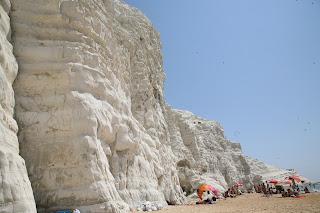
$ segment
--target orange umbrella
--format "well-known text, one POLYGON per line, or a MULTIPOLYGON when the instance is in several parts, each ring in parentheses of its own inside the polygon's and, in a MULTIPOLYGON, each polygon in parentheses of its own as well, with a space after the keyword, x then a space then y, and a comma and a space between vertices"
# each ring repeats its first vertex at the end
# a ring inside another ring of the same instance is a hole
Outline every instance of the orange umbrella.
POLYGON ((202 200, 202 196, 203 192, 208 191, 210 191, 217 196, 218 196, 220 192, 212 186, 207 184, 203 184, 201 185, 200 185, 197 191, 198 195, 198 196, 200 199, 201 200, 202 200))

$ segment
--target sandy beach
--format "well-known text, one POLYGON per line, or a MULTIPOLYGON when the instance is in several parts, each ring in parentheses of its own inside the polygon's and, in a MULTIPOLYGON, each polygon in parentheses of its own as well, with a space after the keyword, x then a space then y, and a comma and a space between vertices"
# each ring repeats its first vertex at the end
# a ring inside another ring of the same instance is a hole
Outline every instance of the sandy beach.
POLYGON ((211 205, 193 205, 173 206, 169 206, 169 208, 160 211, 158 212, 175 213, 194 213, 198 212, 209 213, 224 213, 247 212, 260 212, 284 213, 312 212, 320 212, 320 193, 314 193, 310 194, 304 194, 299 198, 283 198, 279 195, 275 195, 270 198, 263 197, 261 194, 248 194, 240 196, 236 198, 231 198, 224 200, 220 200, 217 204, 211 205))

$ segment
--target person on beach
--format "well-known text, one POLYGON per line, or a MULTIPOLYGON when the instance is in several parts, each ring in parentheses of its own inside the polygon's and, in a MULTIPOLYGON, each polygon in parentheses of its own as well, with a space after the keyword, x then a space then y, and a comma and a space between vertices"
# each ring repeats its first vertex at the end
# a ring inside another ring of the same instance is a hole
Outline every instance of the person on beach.
POLYGON ((295 197, 295 195, 293 191, 294 190, 289 189, 287 190, 288 196, 289 197, 295 197))
POLYGON ((297 191, 299 188, 296 183, 294 179, 292 179, 292 187, 293 191, 297 191))
POLYGON ((266 195, 267 189, 266 191, 266 187, 264 183, 261 184, 261 189, 264 195, 265 193, 266 195))
POLYGON ((230 196, 230 189, 229 187, 227 191, 225 191, 224 196, 224 198, 226 198, 230 196))
POLYGON ((266 181, 266 188, 267 196, 271 195, 270 194, 270 183, 269 185, 268 181, 266 181))
POLYGON ((261 193, 261 184, 258 184, 257 187, 257 193, 261 193))
POLYGON ((269 187, 268 194, 269 192, 269 196, 273 196, 271 195, 273 194, 272 187, 269 187))
POLYGON ((263 183, 261 184, 259 184, 259 193, 263 193, 263 183))
POLYGON ((240 187, 236 187, 237 193, 237 195, 242 195, 242 193, 240 189, 238 188, 240 187))
POLYGON ((236 197, 236 192, 234 187, 231 187, 229 196, 232 198, 236 197))
POLYGON ((310 193, 309 189, 307 188, 309 187, 305 187, 304 189, 305 193, 310 193))
POLYGON ((282 197, 288 197, 288 192, 284 190, 282 192, 282 197))
POLYGON ((264 196, 269 197, 270 195, 269 191, 270 193, 270 189, 268 188, 270 188, 268 182, 267 184, 267 180, 265 185, 263 182, 262 187, 263 189, 262 190, 264 194, 264 196))

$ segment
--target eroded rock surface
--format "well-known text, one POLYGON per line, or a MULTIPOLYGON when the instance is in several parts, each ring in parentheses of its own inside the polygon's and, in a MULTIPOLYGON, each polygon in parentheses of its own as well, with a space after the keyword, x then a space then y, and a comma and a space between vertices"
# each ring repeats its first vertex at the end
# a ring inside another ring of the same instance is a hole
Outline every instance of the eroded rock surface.
POLYGON ((276 167, 268 165, 258 160, 245 156, 242 152, 240 144, 229 141, 224 135, 224 131, 221 125, 214 121, 209 121, 199 117, 187 111, 177 110, 167 106, 169 128, 170 132, 172 149, 176 158, 174 159, 178 168, 181 187, 188 193, 191 193, 198 188, 199 183, 210 183, 220 189, 225 190, 233 185, 237 182, 242 182, 246 188, 251 188, 254 182, 268 180, 272 178, 283 178, 296 173, 291 171, 280 169, 276 167))
POLYGON ((139 201, 147 200, 163 203, 180 203, 183 199, 175 164, 172 160, 173 154, 168 143, 167 125, 163 114, 164 106, 162 90, 164 76, 161 57, 159 36, 150 23, 140 12, 118 1, 112 0, 54 0, 50 1, 38 0, 12 0, 12 26, 14 33, 14 51, 19 63, 19 74, 14 85, 16 96, 16 116, 20 128, 19 135, 22 155, 26 162, 39 212, 65 208, 77 208, 85 212, 128 211, 128 205, 132 206, 139 201))
MULTIPOLYGON (((264 181, 272 179, 277 179, 281 180, 287 177, 294 175, 301 176, 294 170, 280 169, 280 168, 270 165, 267 164, 257 159, 251 158, 253 157, 246 156, 246 160, 249 165, 251 169, 252 182, 253 181, 254 183, 257 179, 258 180, 264 181)), ((303 176, 303 180, 308 181, 308 179, 304 177, 303 176)))
POLYGON ((0 212, 35 212, 34 198, 37 203, 38 212, 51 212, 59 209, 76 208, 83 212, 128 212, 130 208, 146 203, 161 206, 183 203, 185 198, 183 191, 190 193, 202 182, 211 182, 223 190, 240 180, 249 187, 256 175, 266 178, 275 175, 286 175, 285 171, 272 167, 243 155, 240 144, 233 143, 225 138, 223 129, 217 122, 205 120, 185 111, 175 110, 165 104, 163 92, 164 75, 159 34, 155 30, 150 22, 142 13, 118 0, 11 0, 11 10, 10 14, 14 53, 19 65, 19 71, 16 79, 18 67, 12 52, 12 47, 7 39, 11 37, 8 13, 10 9, 10 0, 3 0, 1 6, 0 92, 0 212), (12 86, 14 80, 15 100, 12 86), (18 139, 20 144, 20 152, 24 160, 20 157, 18 139), (31 190, 29 178, 33 189, 34 197, 31 190), (14 106, 16 122, 13 118, 14 106))
POLYGON ((251 169, 242 153, 240 144, 233 143, 225 138, 223 129, 220 124, 214 121, 209 121, 196 116, 190 112, 172 109, 168 106, 169 121, 171 140, 171 145, 174 153, 177 158, 177 166, 179 170, 179 175, 181 186, 188 192, 193 192, 198 186, 199 182, 204 181, 217 180, 218 184, 226 188, 231 185, 240 180, 247 184, 251 184, 251 169))
POLYGON ((19 146, 17 137, 18 127, 16 122, 13 117, 15 100, 14 99, 14 92, 12 88, 12 84, 17 75, 18 67, 15 58, 12 53, 12 46, 9 41, 11 36, 10 21, 8 14, 10 9, 10 1, 0 1, 0 212, 4 213, 23 212, 36 212, 35 204, 30 182, 28 178, 25 162, 19 154, 19 146))

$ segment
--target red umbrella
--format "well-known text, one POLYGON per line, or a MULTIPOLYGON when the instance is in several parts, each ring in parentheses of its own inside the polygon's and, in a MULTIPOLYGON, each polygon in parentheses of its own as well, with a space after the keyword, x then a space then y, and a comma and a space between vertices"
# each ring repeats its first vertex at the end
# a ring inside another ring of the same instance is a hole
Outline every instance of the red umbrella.
POLYGON ((271 179, 267 181, 270 183, 276 184, 280 181, 275 179, 271 179))
POLYGON ((295 182, 299 182, 297 183, 301 182, 301 178, 298 176, 292 175, 294 176, 290 176, 285 179, 294 180, 295 182))

